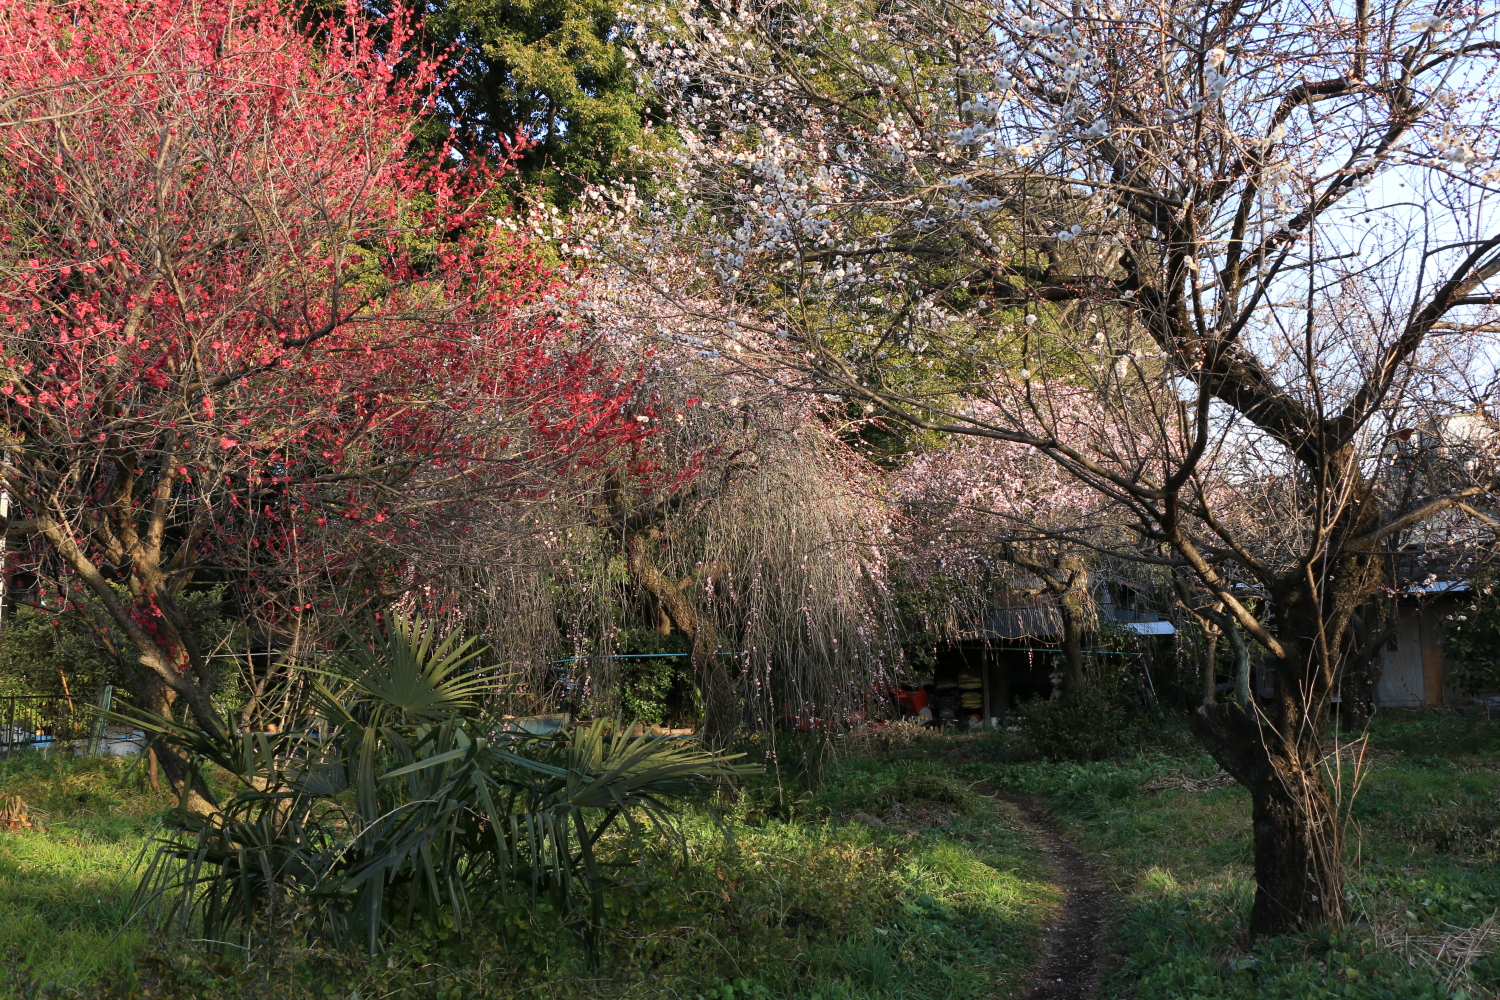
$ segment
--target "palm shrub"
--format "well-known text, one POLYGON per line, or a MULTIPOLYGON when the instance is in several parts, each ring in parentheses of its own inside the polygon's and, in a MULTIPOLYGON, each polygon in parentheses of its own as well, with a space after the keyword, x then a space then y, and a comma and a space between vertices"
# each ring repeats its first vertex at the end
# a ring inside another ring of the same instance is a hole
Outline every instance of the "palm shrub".
POLYGON ((248 934, 269 914, 294 912, 313 930, 339 944, 357 941, 376 951, 384 934, 413 925, 462 929, 471 914, 470 899, 522 891, 533 902, 547 894, 592 927, 600 917, 607 872, 598 854, 601 838, 618 828, 636 850, 645 831, 673 837, 675 808, 729 778, 759 770, 689 741, 628 735, 630 727, 615 722, 545 737, 507 730, 483 705, 504 679, 478 663, 479 651, 455 634, 440 637, 417 617, 397 617, 350 644, 349 654, 324 669, 309 672, 303 718, 317 718, 317 731, 240 732, 226 716, 215 733, 156 716, 134 719, 200 763, 218 765, 235 783, 217 812, 207 815, 176 809, 150 851, 137 892, 139 911, 164 919, 200 923, 203 935, 220 940, 248 934))

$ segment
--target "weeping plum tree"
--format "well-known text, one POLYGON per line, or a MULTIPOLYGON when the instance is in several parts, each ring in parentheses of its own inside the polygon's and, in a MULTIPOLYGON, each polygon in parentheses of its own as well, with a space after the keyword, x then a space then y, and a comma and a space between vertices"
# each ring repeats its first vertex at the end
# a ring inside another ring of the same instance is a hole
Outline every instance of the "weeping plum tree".
MULTIPOLYGON (((164 716, 175 701, 212 734, 218 670, 182 611, 181 595, 204 581, 273 576, 290 560, 319 565, 325 583, 360 582, 366 594, 401 585, 404 570, 371 556, 457 491, 523 495, 545 474, 584 465, 649 432, 621 413, 631 387, 618 385, 542 311, 557 281, 484 210, 495 172, 476 167, 463 176, 405 159, 421 105, 419 85, 392 73, 405 41, 399 16, 383 28, 353 10, 326 23, 319 46, 275 8, 209 0, 49 3, 9 0, 0 5, 0 166, 7 192, 0 218, 0 328, 3 332, 3 487, 12 500, 5 537, 22 538, 38 565, 70 580, 74 597, 102 608, 116 641, 136 651, 127 679, 138 708, 164 716)), ((181 781, 183 762, 164 751, 168 777, 181 781)))
POLYGON ((920 427, 1026 445, 1129 513, 1141 553, 1189 575, 1275 663, 1275 696, 1248 710, 1237 703, 1203 705, 1191 719, 1199 739, 1253 797, 1257 891, 1250 930, 1261 935, 1342 917, 1342 825, 1322 769, 1329 704, 1349 660, 1349 620, 1387 582, 1383 549, 1428 518, 1482 510, 1492 484, 1475 480, 1438 493, 1401 491, 1387 442, 1418 419, 1477 405, 1491 385, 1500 240, 1489 205, 1500 176, 1489 164, 1498 136, 1495 15, 1469 3, 1362 2, 1338 9, 1306 3, 994 4, 805 0, 686 11, 663 4, 635 30, 635 50, 686 137, 681 156, 662 165, 678 188, 644 209, 618 213, 614 249, 625 262, 659 252, 690 252, 715 272, 693 295, 719 294, 765 317, 747 361, 791 387, 844 397, 920 427), (1237 530, 1241 485, 1277 477, 1289 487, 1268 533, 1237 530), (1084 394, 1078 420, 1060 420, 1053 399, 1084 394))
POLYGON ((624 625, 649 626, 684 639, 702 712, 703 736, 711 746, 727 742, 747 718, 757 728, 789 716, 808 726, 845 718, 859 709, 873 682, 896 666, 887 605, 885 552, 889 526, 877 470, 845 445, 836 415, 737 371, 718 351, 704 349, 704 338, 724 329, 722 309, 714 303, 677 303, 650 281, 602 266, 580 269, 576 319, 605 356, 645 362, 629 410, 636 423, 653 431, 616 464, 599 470, 604 487, 521 508, 494 522, 509 554, 477 572, 474 589, 488 596, 487 636, 542 689, 549 664, 527 660, 531 649, 547 658, 575 655, 573 681, 596 710, 619 712, 620 678, 610 659, 624 625))
POLYGON ((909 578, 920 584, 932 579, 968 585, 968 599, 959 613, 973 620, 987 614, 992 595, 1000 590, 1011 597, 1047 596, 1060 623, 1061 692, 1074 695, 1089 687, 1084 641, 1098 623, 1097 587, 1105 585, 1095 574, 1103 553, 1119 548, 1129 534, 1119 506, 1066 474, 1045 456, 1019 443, 959 435, 912 458, 894 479, 893 500, 905 514, 900 560, 909 578))
POLYGON ((651 390, 653 417, 664 429, 644 444, 657 459, 655 476, 622 477, 600 514, 625 557, 632 581, 652 597, 662 629, 685 634, 704 702, 704 731, 711 743, 729 739, 746 713, 766 723, 778 716, 838 718, 856 706, 890 646, 882 618, 884 562, 879 547, 886 514, 877 500, 874 470, 851 453, 815 405, 738 373, 714 351, 702 349, 704 326, 714 315, 680 309, 648 286, 597 282, 595 319, 622 346, 635 341, 654 345, 652 366, 645 383, 651 390), (743 668, 736 684, 723 652, 739 652, 743 668), (663 472, 680 485, 660 487, 663 472))

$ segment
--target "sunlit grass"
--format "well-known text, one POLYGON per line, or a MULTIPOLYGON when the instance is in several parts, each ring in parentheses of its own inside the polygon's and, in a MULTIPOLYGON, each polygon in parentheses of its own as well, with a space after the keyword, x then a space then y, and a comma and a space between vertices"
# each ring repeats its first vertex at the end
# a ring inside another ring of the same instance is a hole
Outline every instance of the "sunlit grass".
POLYGON ((377 961, 330 953, 291 932, 278 938, 279 955, 252 963, 174 942, 152 942, 138 923, 126 928, 136 857, 167 797, 145 791, 140 773, 121 761, 18 760, 0 767, 0 794, 19 794, 45 818, 43 830, 0 835, 0 946, 29 966, 31 982, 57 982, 63 996, 125 996, 144 989, 153 995, 197 998, 365 996, 397 992, 415 997, 648 998, 715 997, 841 1000, 906 997, 916 1000, 1018 995, 1041 930, 1060 902, 1047 865, 1008 807, 971 793, 941 763, 866 757, 843 760, 816 794, 776 792, 769 780, 747 787, 735 803, 683 816, 680 842, 650 838, 645 867, 617 871, 591 957, 577 928, 546 903, 533 910, 525 889, 478 901, 474 922, 461 932, 407 935, 377 961))
POLYGON ((0 834, 0 952, 27 967, 32 980, 78 986, 125 961, 143 942, 139 926, 127 926, 134 883, 131 874, 156 812, 172 803, 135 787, 138 776, 127 762, 116 759, 51 759, 27 753, 0 764, 0 794, 21 796, 40 828, 0 834))

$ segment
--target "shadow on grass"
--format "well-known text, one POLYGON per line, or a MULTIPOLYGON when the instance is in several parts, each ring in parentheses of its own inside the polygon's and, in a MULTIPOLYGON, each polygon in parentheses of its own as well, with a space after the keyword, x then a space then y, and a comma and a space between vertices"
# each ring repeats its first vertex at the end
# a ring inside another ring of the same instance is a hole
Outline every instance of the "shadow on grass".
POLYGON ((111 758, 66 758, 27 753, 0 762, 0 794, 21 796, 40 828, 0 835, 0 955, 11 955, 28 968, 34 981, 77 987, 128 960, 146 937, 139 926, 128 926, 135 865, 157 814, 168 802, 137 787, 139 775, 129 762, 111 758))
POLYGON ((1245 930, 1253 894, 1249 799, 1242 789, 1218 779, 1213 761, 1200 752, 1145 754, 1097 763, 1053 765, 1014 760, 992 747, 970 772, 1046 800, 1075 841, 1108 873, 1124 902, 1114 929, 1117 968, 1100 995, 1156 1000, 1281 1000, 1293 997, 1336 997, 1366 1000, 1473 1000, 1500 995, 1500 937, 1492 928, 1500 907, 1500 854, 1496 828, 1500 818, 1500 726, 1438 711, 1385 717, 1372 734, 1373 763, 1355 805, 1349 835, 1348 924, 1339 930, 1316 929, 1247 946, 1245 930))

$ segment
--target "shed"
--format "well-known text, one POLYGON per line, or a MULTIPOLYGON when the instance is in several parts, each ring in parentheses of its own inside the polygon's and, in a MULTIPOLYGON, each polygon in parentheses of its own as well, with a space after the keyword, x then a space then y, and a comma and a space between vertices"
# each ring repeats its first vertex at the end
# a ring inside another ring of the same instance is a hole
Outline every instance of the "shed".
MULTIPOLYGON (((1407 588, 1397 599, 1396 624, 1378 657, 1378 671, 1373 698, 1375 708, 1416 708, 1428 706, 1472 704, 1474 700, 1450 684, 1450 665, 1443 656, 1443 620, 1468 593, 1468 583, 1463 581, 1437 581, 1407 588)), ((1272 660, 1263 660, 1258 671, 1257 694, 1263 698, 1270 697, 1274 690, 1272 660)))
POLYGON ((1415 707, 1469 702, 1468 698, 1448 684, 1448 665, 1444 662, 1442 620, 1456 601, 1468 592, 1468 583, 1461 581, 1441 581, 1411 588, 1398 600, 1398 617, 1396 627, 1387 640, 1381 655, 1380 670, 1374 696, 1375 707, 1415 707))

